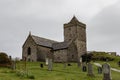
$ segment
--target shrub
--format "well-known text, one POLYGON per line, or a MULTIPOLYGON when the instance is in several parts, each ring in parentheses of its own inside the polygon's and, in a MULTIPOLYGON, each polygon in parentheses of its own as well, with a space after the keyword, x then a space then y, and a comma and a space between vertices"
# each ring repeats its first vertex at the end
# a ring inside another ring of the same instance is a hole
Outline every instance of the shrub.
POLYGON ((30 75, 27 71, 19 70, 17 72, 16 70, 16 75, 21 78, 24 79, 22 78, 34 79, 35 79, 34 75, 30 75))
POLYGON ((2 52, 1 54, 0 52, 0 66, 3 67, 10 67, 11 63, 12 63, 10 59, 9 59, 7 54, 2 52))
POLYGON ((29 75, 28 78, 31 79, 35 79, 34 75, 29 75))
POLYGON ((105 52, 91 52, 93 53, 89 53, 93 56, 90 58, 94 61, 112 61, 116 58, 115 57, 105 52))
POLYGON ((82 57, 82 62, 87 62, 87 63, 91 61, 92 55, 93 54, 83 54, 82 57))

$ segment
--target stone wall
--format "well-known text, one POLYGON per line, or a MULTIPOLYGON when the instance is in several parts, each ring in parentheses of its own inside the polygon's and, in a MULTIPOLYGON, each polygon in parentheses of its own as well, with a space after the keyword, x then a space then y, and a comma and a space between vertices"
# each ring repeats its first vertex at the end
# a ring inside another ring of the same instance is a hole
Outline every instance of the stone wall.
POLYGON ((77 38, 79 41, 83 41, 86 42, 86 29, 80 26, 77 26, 77 38))
POLYGON ((53 53, 54 57, 54 62, 66 62, 67 60, 67 49, 63 49, 65 50, 58 50, 54 51, 54 55, 53 53))
POLYGON ((29 35, 28 37, 24 44, 22 48, 23 49, 22 52, 23 50, 22 54, 22 58, 24 61, 26 56, 27 61, 37 61, 37 57, 36 54, 37 52, 36 47, 37 47, 33 40, 29 35), (31 50, 30 54, 31 53, 32 54, 28 55, 28 48, 32 49, 31 50))
POLYGON ((77 35, 76 32, 77 34, 77 30, 76 26, 64 26, 64 41, 70 41, 78 36, 77 35))
POLYGON ((37 49, 37 61, 45 61, 45 59, 51 55, 51 49, 46 47, 40 46, 38 46, 37 49))
POLYGON ((75 62, 79 59, 81 55, 85 54, 87 50, 86 45, 86 25, 80 22, 74 17, 72 18, 74 19, 70 20, 72 21, 66 24, 64 24, 64 39, 65 43, 67 40, 67 43, 70 43, 67 49, 63 49, 54 51, 51 49, 52 47, 51 48, 43 46, 37 45, 32 38, 31 35, 29 35, 23 46, 22 58, 24 59, 25 56, 27 59, 27 61, 45 61, 46 58, 53 58, 54 60, 54 62, 60 62, 71 61, 75 61, 75 62), (30 55, 28 49, 28 48, 32 49, 30 51, 30 55))
POLYGON ((88 52, 85 51, 87 50, 86 47, 86 42, 77 40, 75 41, 77 46, 78 57, 82 57, 80 56, 84 54, 88 52))
POLYGON ((74 43, 73 41, 69 46, 67 51, 68 57, 68 62, 76 62, 77 61, 77 57, 78 53, 77 52, 77 48, 75 44, 74 43))
POLYGON ((76 61, 77 59, 80 60, 78 59, 82 56, 81 55, 85 54, 87 50, 86 45, 86 25, 81 23, 77 24, 73 24, 69 23, 68 24, 64 24, 64 41, 68 41, 71 42, 71 41, 75 42, 75 43, 74 47, 72 44, 68 49, 68 60, 71 61, 76 61), (72 59, 74 58, 74 55, 76 59, 72 59))

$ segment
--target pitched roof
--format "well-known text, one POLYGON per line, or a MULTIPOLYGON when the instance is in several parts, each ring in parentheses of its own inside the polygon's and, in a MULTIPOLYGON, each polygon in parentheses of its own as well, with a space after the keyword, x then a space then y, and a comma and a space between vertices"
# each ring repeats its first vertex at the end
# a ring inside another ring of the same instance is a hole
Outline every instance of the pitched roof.
POLYGON ((86 24, 85 24, 81 22, 74 16, 73 17, 70 21, 70 22, 64 24, 64 28, 65 26, 74 25, 79 25, 85 28, 86 24))
POLYGON ((73 17, 70 22, 79 22, 77 18, 74 16, 73 17))
POLYGON ((61 42, 57 43, 53 43, 52 48, 54 49, 52 50, 57 50, 64 49, 68 48, 69 45, 68 42, 61 42))
POLYGON ((52 44, 58 42, 56 41, 43 38, 37 36, 31 35, 31 36, 35 42, 37 44, 43 46, 52 48, 52 44))
POLYGON ((80 24, 85 25, 85 24, 81 22, 74 16, 73 17, 69 23, 76 24, 80 24))

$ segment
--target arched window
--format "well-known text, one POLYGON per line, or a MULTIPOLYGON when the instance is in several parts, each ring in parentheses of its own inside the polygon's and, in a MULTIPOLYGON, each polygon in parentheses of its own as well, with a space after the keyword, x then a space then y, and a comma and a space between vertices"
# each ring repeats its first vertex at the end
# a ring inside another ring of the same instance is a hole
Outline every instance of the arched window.
POLYGON ((29 47, 27 51, 28 55, 31 55, 31 48, 29 47))

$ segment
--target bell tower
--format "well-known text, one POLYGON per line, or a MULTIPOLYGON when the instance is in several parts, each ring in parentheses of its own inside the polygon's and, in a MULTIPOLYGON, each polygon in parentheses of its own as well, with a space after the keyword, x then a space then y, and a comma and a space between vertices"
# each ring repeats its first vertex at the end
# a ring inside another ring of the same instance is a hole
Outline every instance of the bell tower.
POLYGON ((77 49, 78 57, 79 59, 81 55, 86 53, 86 24, 83 23, 78 21, 78 20, 74 15, 70 22, 64 24, 64 41, 71 42, 69 41, 75 42, 77 49))

